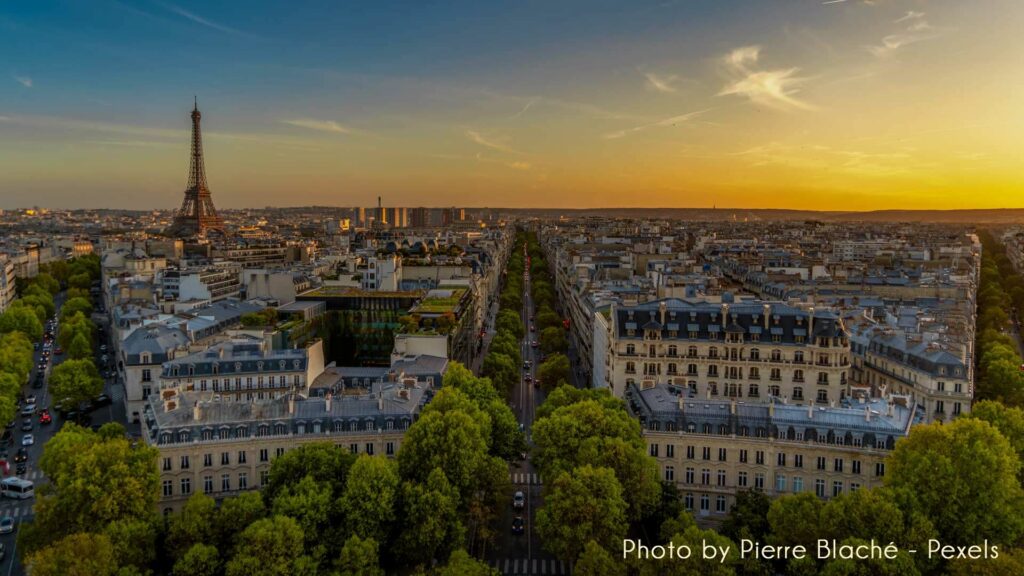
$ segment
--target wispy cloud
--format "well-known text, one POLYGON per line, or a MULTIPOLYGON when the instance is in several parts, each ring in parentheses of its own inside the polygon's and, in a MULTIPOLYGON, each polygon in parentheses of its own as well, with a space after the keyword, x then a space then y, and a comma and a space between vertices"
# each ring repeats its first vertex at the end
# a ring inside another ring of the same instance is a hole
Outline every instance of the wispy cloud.
POLYGON ((521 170, 531 170, 531 164, 527 162, 516 161, 514 162, 510 162, 505 164, 510 168, 521 170))
POLYGON ((827 5, 843 3, 847 1, 848 0, 828 0, 822 2, 822 5, 827 5))
POLYGON ((335 121, 329 120, 305 119, 287 119, 279 121, 282 123, 313 130, 342 134, 352 134, 352 129, 342 125, 335 121))
POLYGON ((27 76, 17 76, 17 75, 13 77, 15 81, 22 85, 23 87, 28 88, 32 88, 34 84, 32 78, 27 76))
POLYGON ((676 88, 672 84, 679 78, 675 75, 670 75, 662 76, 652 72, 644 72, 643 74, 646 79, 645 86, 648 90, 664 93, 672 93, 676 92, 676 88))
POLYGON ((607 133, 602 136, 605 139, 616 139, 651 128, 660 127, 674 126, 678 124, 685 123, 713 109, 709 108, 667 118, 654 122, 637 126, 630 128, 607 133))
POLYGON ((496 141, 486 137, 474 130, 465 130, 465 136, 471 141, 481 146, 506 153, 517 154, 522 154, 522 152, 516 150, 501 142, 496 141))
POLYGON ((925 12, 908 11, 905 15, 893 22, 907 24, 905 31, 888 35, 881 40, 881 44, 866 46, 867 50, 879 58, 886 58, 890 56, 902 47, 926 40, 932 39, 939 36, 939 31, 935 30, 925 19, 925 12))
POLYGON ((805 78, 798 77, 799 68, 794 67, 785 69, 761 70, 754 68, 760 59, 761 47, 755 45, 736 48, 722 58, 726 73, 730 78, 729 82, 718 94, 719 96, 732 95, 742 96, 757 104, 784 110, 798 109, 803 110, 811 110, 816 107, 794 97, 799 91, 798 87, 806 82, 805 78))
POLYGON ((161 2, 156 2, 162 7, 171 12, 198 24, 215 30, 230 34, 248 36, 248 34, 236 29, 218 23, 193 13, 173 4, 161 2))

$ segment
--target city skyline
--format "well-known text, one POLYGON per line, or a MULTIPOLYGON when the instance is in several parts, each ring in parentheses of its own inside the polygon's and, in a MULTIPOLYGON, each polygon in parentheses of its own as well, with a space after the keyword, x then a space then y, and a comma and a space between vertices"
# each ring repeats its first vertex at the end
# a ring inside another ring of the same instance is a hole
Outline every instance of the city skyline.
POLYGON ((62 2, 23 4, 0 12, 0 49, 10 56, 6 78, 0 78, 0 207, 94 208, 174 208, 187 180, 189 116, 195 94, 204 113, 207 169, 218 207, 229 209, 273 205, 373 205, 381 194, 393 205, 583 208, 649 206, 807 209, 837 211, 1022 207, 1019 134, 1024 118, 1013 97, 1024 87, 1019 71, 1024 7, 1012 2, 869 2, 851 0, 774 5, 731 1, 712 6, 675 2, 492 6, 391 4, 386 6, 277 8, 267 3, 228 7, 186 3, 103 3, 84 7, 62 2))

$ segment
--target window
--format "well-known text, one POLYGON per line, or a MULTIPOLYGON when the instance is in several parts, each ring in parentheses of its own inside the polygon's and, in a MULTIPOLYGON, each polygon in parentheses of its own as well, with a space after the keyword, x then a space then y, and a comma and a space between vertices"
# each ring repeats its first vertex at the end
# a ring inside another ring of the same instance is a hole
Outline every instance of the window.
POLYGON ((840 458, 836 458, 834 461, 834 471, 837 472, 843 472, 844 465, 844 461, 840 458))
POLYGON ((752 367, 749 371, 749 379, 754 380, 759 380, 760 378, 759 373, 759 369, 756 367, 752 367))
POLYGON ((704 468, 701 472, 701 485, 710 485, 710 469, 704 468))
POLYGON ((794 370, 793 378, 793 382, 804 382, 804 375, 803 370, 794 370))
POLYGON ((628 355, 635 355, 635 345, 631 344, 627 344, 625 354, 628 355))
POLYGON ((221 455, 221 464, 224 465, 229 465, 230 463, 230 456, 228 452, 222 452, 221 455))
POLYGON ((855 482, 851 482, 850 485, 850 491, 853 492, 857 491, 861 487, 860 483, 855 482))
POLYGON ((693 511, 694 498, 692 493, 686 493, 684 497, 684 505, 687 511, 693 511))
POLYGON ((248 489, 247 473, 239 473, 238 482, 238 490, 244 490, 248 489))
POLYGON ((760 465, 764 465, 765 461, 765 455, 764 451, 757 451, 756 454, 756 464, 760 465))
POLYGON ((275 456, 278 457, 282 456, 285 452, 285 448, 281 447, 278 447, 275 452, 275 456))
POLYGON ((351 443, 349 449, 350 447, 350 453, 353 454, 357 454, 358 452, 358 444, 354 443, 351 443))
POLYGON ((722 495, 716 496, 716 512, 721 513, 726 513, 726 497, 722 495))
POLYGON ((843 489, 843 481, 833 481, 832 492, 832 497, 837 497, 842 493, 843 489))
POLYGON ((709 447, 702 447, 702 459, 705 460, 710 460, 711 458, 711 448, 709 447))
POLYGON ((727 461, 727 449, 725 448, 719 448, 718 451, 718 461, 724 462, 727 461))
POLYGON ((635 374, 636 372, 635 363, 631 361, 630 361, 626 363, 625 373, 630 374, 635 374))
POLYGON ((695 458, 695 447, 693 446, 687 446, 686 455, 687 459, 691 459, 691 460, 695 458))
POLYGON ((191 478, 183 478, 180 480, 181 494, 184 495, 191 495, 191 478))
POLYGON ((374 445, 371 443, 366 443, 366 454, 373 456, 374 452, 374 445))
POLYGON ((685 470, 685 484, 693 484, 695 476, 695 469, 692 467, 687 467, 685 470))
POLYGON ((747 463, 748 461, 748 451, 745 449, 741 449, 740 452, 739 461, 742 463, 747 463))
POLYGON ((853 460, 852 463, 852 472, 855 474, 860 474, 861 472, 861 462, 858 460, 853 460))
POLYGON ((770 380, 775 381, 780 381, 781 379, 781 372, 779 368, 772 368, 770 371, 770 380))
POLYGON ((794 467, 798 468, 802 468, 803 466, 803 455, 799 454, 795 454, 794 457, 794 467))
POLYGON ((776 474, 775 481, 775 491, 780 493, 786 491, 786 479, 785 475, 781 474, 776 474))
POLYGON ((207 452, 204 456, 203 463, 204 467, 211 467, 213 459, 212 458, 212 454, 207 452))
POLYGON ((263 448, 259 450, 259 461, 262 462, 268 462, 269 460, 269 453, 268 449, 264 448, 263 448))
POLYGON ((168 497, 172 496, 173 492, 172 480, 164 480, 162 484, 162 492, 164 497, 168 497))
POLYGON ((825 470, 826 468, 826 461, 825 457, 819 456, 816 460, 816 468, 819 470, 825 470))
POLYGON ((803 391, 802 387, 797 386, 793 388, 793 399, 796 400, 803 400, 804 396, 803 395, 803 391))
POLYGON ((213 476, 207 475, 203 477, 203 492, 208 494, 213 492, 213 476))
POLYGON ((393 456, 395 452, 394 443, 392 442, 387 442, 385 446, 385 454, 388 456, 393 456))
POLYGON ((740 471, 742 472, 738 472, 737 478, 737 482, 738 486, 744 488, 748 486, 748 473, 744 471, 740 471))
POLYGON ((710 377, 717 377, 718 375, 718 366, 716 365, 709 365, 708 368, 708 374, 706 374, 710 377))
POLYGON ((885 466, 884 462, 877 462, 875 468, 875 477, 884 477, 885 473, 885 466))
POLYGON ((674 466, 667 466, 665 469, 665 480, 669 482, 674 481, 674 466))
POLYGON ((708 513, 710 506, 710 497, 706 494, 702 494, 700 498, 700 511, 703 513, 708 513))
POLYGON ((793 492, 803 492, 803 481, 802 477, 793 477, 792 488, 793 492))
POLYGON ((190 459, 188 455, 182 455, 180 459, 180 468, 184 470, 185 469, 189 469, 190 467, 190 459))
POLYGON ((231 482, 229 474, 222 474, 222 482, 221 491, 231 491, 231 482))
POLYGON ((266 486, 269 480, 269 470, 263 470, 261 471, 260 472, 260 485, 262 486, 266 486))
POLYGON ((163 459, 163 465, 162 467, 163 471, 170 471, 172 468, 171 458, 170 457, 166 457, 164 458, 163 459))
POLYGON ((758 472, 755 475, 755 481, 754 488, 757 490, 764 490, 764 485, 765 477, 764 473, 758 472))
POLYGON ((820 385, 826 385, 829 383, 828 372, 819 372, 818 374, 817 383, 820 385))
POLYGON ((716 480, 717 486, 724 487, 726 484, 726 472, 723 470, 718 470, 716 476, 716 480))
POLYGON ((150 382, 152 381, 151 370, 149 369, 143 369, 142 372, 141 381, 144 382, 150 382))
POLYGON ((825 498, 825 480, 821 479, 815 479, 815 494, 820 498, 825 498))
POLYGON ((654 457, 658 457, 659 449, 659 445, 657 444, 652 444, 649 446, 649 450, 650 456, 654 457))
POLYGON ((785 453, 778 453, 777 456, 777 465, 780 466, 786 466, 786 457, 785 453))

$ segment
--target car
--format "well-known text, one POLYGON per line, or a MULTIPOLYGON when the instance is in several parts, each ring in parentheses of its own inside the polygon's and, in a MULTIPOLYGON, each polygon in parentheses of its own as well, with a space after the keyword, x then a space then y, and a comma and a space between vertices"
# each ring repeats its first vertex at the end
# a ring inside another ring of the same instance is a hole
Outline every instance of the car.
POLYGON ((34 403, 28 403, 22 408, 21 413, 24 416, 29 416, 34 414, 36 407, 34 403))
POLYGON ((31 419, 30 418, 26 418, 23 422, 22 427, 21 425, 21 430, 25 432, 28 432, 33 430, 33 424, 31 419))
POLYGON ((54 353, 55 355, 59 355, 58 356, 63 354, 63 352, 62 348, 58 346, 58 347, 55 348, 54 353))
POLYGON ((4 516, 3 518, 0 518, 0 534, 8 534, 14 532, 14 521, 12 517, 8 516, 4 516))
POLYGON ((513 508, 518 509, 523 509, 525 506, 525 497, 524 492, 520 491, 516 491, 513 497, 513 508))
POLYGON ((536 332, 536 326, 532 324, 531 323, 530 330, 532 332, 536 332))
POLYGON ((33 345, 34 350, 39 350, 41 346, 39 342, 35 342, 33 345))
POLYGON ((105 344, 101 344, 99 348, 101 352, 105 352, 107 351, 107 347, 105 344))
POLYGON ((528 374, 524 376, 524 382, 529 383, 532 381, 532 376, 528 374))
POLYGON ((27 472, 27 464, 26 462, 16 463, 16 474, 20 476, 26 474, 27 472))
POLYGON ((103 406, 111 405, 112 401, 111 398, 106 394, 101 394, 93 400, 92 405, 93 409, 103 406))
POLYGON ((512 533, 518 535, 524 534, 525 528, 525 522, 522 516, 517 516, 513 519, 512 526, 512 533))
POLYGON ((539 345, 537 341, 536 340, 532 340, 530 346, 533 348, 537 348, 539 345))
POLYGON ((23 447, 18 449, 15 456, 14 461, 17 463, 22 462, 26 462, 28 458, 28 454, 27 449, 23 447))
POLYGON ((26 397, 26 403, 31 404, 35 404, 37 399, 35 395, 31 394, 26 397))
POLYGON ((22 446, 30 446, 34 444, 34 436, 31 434, 25 434, 22 439, 22 446))
POLYGON ((536 378, 533 383, 535 388, 540 388, 541 386, 541 382, 540 378, 536 378))
POLYGON ((40 425, 49 425, 52 421, 52 416, 47 412, 43 412, 40 416, 39 421, 40 425))

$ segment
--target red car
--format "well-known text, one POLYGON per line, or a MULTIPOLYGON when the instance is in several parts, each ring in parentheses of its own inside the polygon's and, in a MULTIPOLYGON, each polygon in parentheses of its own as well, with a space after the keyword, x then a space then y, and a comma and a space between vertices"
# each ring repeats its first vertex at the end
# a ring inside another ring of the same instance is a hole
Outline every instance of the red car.
POLYGON ((52 423, 52 418, 49 412, 43 412, 40 416, 39 421, 40 425, 44 425, 52 423))
POLYGON ((55 347, 54 354, 57 355, 62 355, 63 353, 63 352, 62 348, 58 347, 56 349, 55 347))

